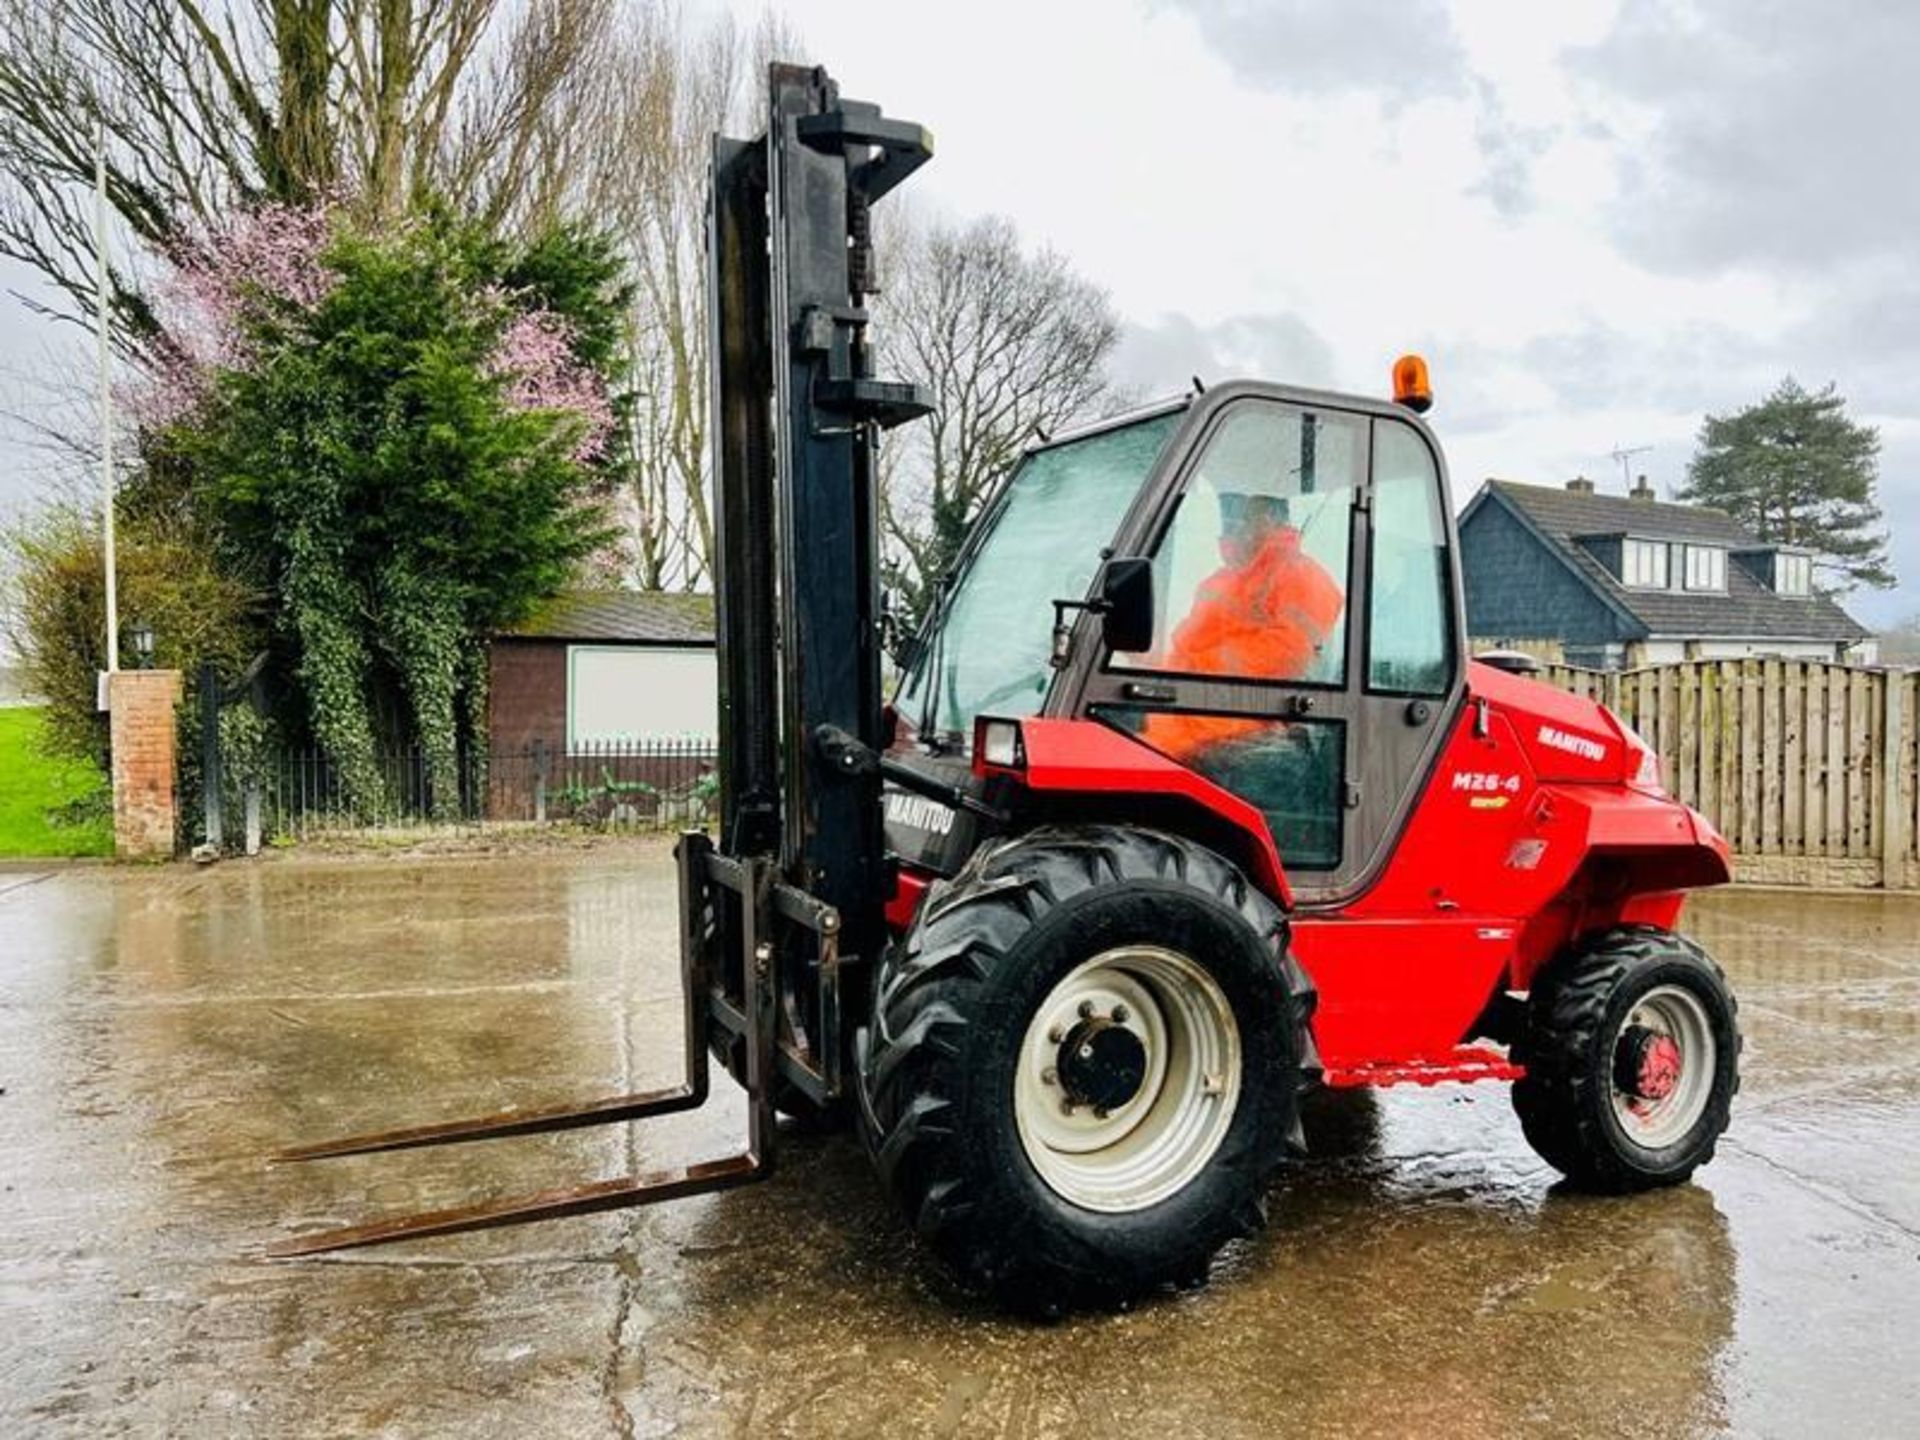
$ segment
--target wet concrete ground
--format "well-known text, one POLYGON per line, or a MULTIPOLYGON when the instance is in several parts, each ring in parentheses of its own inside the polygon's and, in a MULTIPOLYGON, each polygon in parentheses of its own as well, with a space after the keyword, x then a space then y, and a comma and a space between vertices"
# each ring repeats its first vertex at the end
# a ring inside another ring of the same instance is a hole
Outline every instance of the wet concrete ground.
POLYGON ((1317 1108, 1310 1134, 1319 1154, 1284 1185, 1265 1236, 1228 1253, 1208 1290, 1046 1328, 1004 1318, 956 1293, 902 1230, 848 1139, 791 1139, 768 1185, 647 1210, 287 1264, 256 1258, 273 1233, 724 1152, 742 1118, 736 1099, 651 1126, 269 1169, 259 1157, 275 1145, 363 1128, 672 1082, 678 1061, 673 882, 664 846, 506 859, 230 864, 211 869, 0 871, 0 1433, 616 1435, 1846 1435, 1852 1440, 1920 1432, 1920 900, 1725 893, 1698 902, 1689 925, 1725 962, 1744 1004, 1747 1076, 1730 1138, 1694 1187, 1619 1201, 1556 1195, 1494 1086, 1351 1096, 1317 1108))

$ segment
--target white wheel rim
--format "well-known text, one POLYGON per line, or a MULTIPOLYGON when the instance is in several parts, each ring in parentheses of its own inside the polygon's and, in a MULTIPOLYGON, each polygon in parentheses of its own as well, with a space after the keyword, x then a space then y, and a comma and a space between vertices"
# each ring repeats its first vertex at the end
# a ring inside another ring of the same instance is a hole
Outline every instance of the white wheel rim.
POLYGON ((1614 1111, 1627 1137, 1647 1150, 1666 1148, 1685 1137, 1704 1114, 1713 1090, 1717 1066, 1717 1047, 1705 1006, 1691 991, 1670 984, 1651 988, 1631 1009, 1614 1037, 1611 1087, 1614 1111), (1677 1050, 1678 1074, 1663 1093, 1652 1097, 1622 1083, 1622 1050, 1633 1048, 1636 1030, 1669 1042, 1677 1050))
POLYGON ((1179 1192, 1201 1172, 1220 1146, 1232 1122, 1241 1090, 1242 1048, 1234 1013, 1223 991, 1202 966, 1180 953, 1154 946, 1127 946, 1108 951, 1076 967, 1043 998, 1024 1034, 1012 1087, 1018 1131, 1026 1155, 1046 1184, 1070 1203, 1109 1214, 1143 1210, 1179 1192), (1104 1114, 1087 1104, 1073 1104, 1058 1075, 1062 1038, 1089 1016, 1124 1026, 1145 1050, 1144 1074, 1132 1098, 1104 1114))

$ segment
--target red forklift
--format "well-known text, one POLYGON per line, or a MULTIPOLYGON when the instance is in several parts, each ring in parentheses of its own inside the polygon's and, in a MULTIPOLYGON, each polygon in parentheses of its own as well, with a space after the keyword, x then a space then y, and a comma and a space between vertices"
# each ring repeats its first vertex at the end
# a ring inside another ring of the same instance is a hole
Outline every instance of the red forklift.
POLYGON ((1217 1250, 1260 1225, 1278 1170, 1303 1148, 1299 1101, 1308 1088, 1506 1081, 1528 1143, 1573 1186, 1618 1193, 1680 1183, 1711 1158, 1738 1082, 1736 1004, 1717 965, 1675 929, 1686 890, 1729 879, 1729 847, 1704 818, 1664 791, 1658 757, 1606 708, 1467 657, 1454 520, 1422 362, 1400 360, 1390 401, 1247 380, 1216 385, 1033 443, 982 514, 887 703, 875 474, 880 433, 932 408, 918 386, 875 378, 866 301, 874 292, 871 207, 931 156, 926 132, 841 96, 823 71, 774 65, 765 136, 715 140, 709 225, 721 776, 720 831, 679 841, 687 1076, 671 1089, 362 1136, 283 1152, 289 1160, 519 1135, 665 1115, 706 1101, 711 1058, 747 1091, 750 1133, 740 1153, 664 1171, 287 1239, 270 1253, 289 1256, 606 1210, 735 1186, 771 1171, 781 1115, 854 1125, 917 1232, 968 1282, 1019 1308, 1055 1313, 1202 1281, 1217 1250))

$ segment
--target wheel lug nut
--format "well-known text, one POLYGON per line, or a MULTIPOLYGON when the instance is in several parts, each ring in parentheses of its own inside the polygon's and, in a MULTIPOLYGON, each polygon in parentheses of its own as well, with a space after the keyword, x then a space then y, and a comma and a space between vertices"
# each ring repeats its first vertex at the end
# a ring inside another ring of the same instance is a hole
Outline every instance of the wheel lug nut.
POLYGON ((1130 1019, 1131 1013, 1128 1007, 1124 1004, 1116 1004, 1111 1012, 1113 1022, 1123 1024, 1130 1019))
POLYGON ((1076 1108, 1072 1098, 1063 1098, 1061 1105, 1062 1113, 1070 1116, 1074 1114, 1076 1108))
POLYGON ((1066 1032, 1062 1026, 1054 1025, 1047 1032, 1048 1043, 1058 1045, 1064 1042, 1066 1032))
POLYGON ((1096 1120, 1106 1120, 1109 1116, 1109 1112, 1107 1108, 1099 1106, 1095 1106, 1093 1112, 1094 1116, 1096 1120))
POLYGON ((1041 1080, 1044 1085, 1052 1086, 1058 1084, 1058 1073, 1056 1067, 1046 1067, 1041 1073, 1041 1080))
POLYGON ((1077 1011, 1080 1018, 1085 1019, 1092 1018, 1095 1011, 1095 1006, 1091 1000, 1081 1001, 1077 1011))

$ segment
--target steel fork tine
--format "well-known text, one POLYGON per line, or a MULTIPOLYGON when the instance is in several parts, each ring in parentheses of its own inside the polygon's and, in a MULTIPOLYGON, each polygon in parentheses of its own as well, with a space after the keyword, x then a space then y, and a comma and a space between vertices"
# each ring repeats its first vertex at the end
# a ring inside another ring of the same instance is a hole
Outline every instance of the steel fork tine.
POLYGON ((696 1107, 703 1097, 684 1085, 665 1090, 625 1094, 579 1104, 536 1109, 513 1109, 473 1118, 350 1136, 281 1150, 269 1158, 275 1164, 497 1138, 556 1132, 679 1112, 696 1107))

